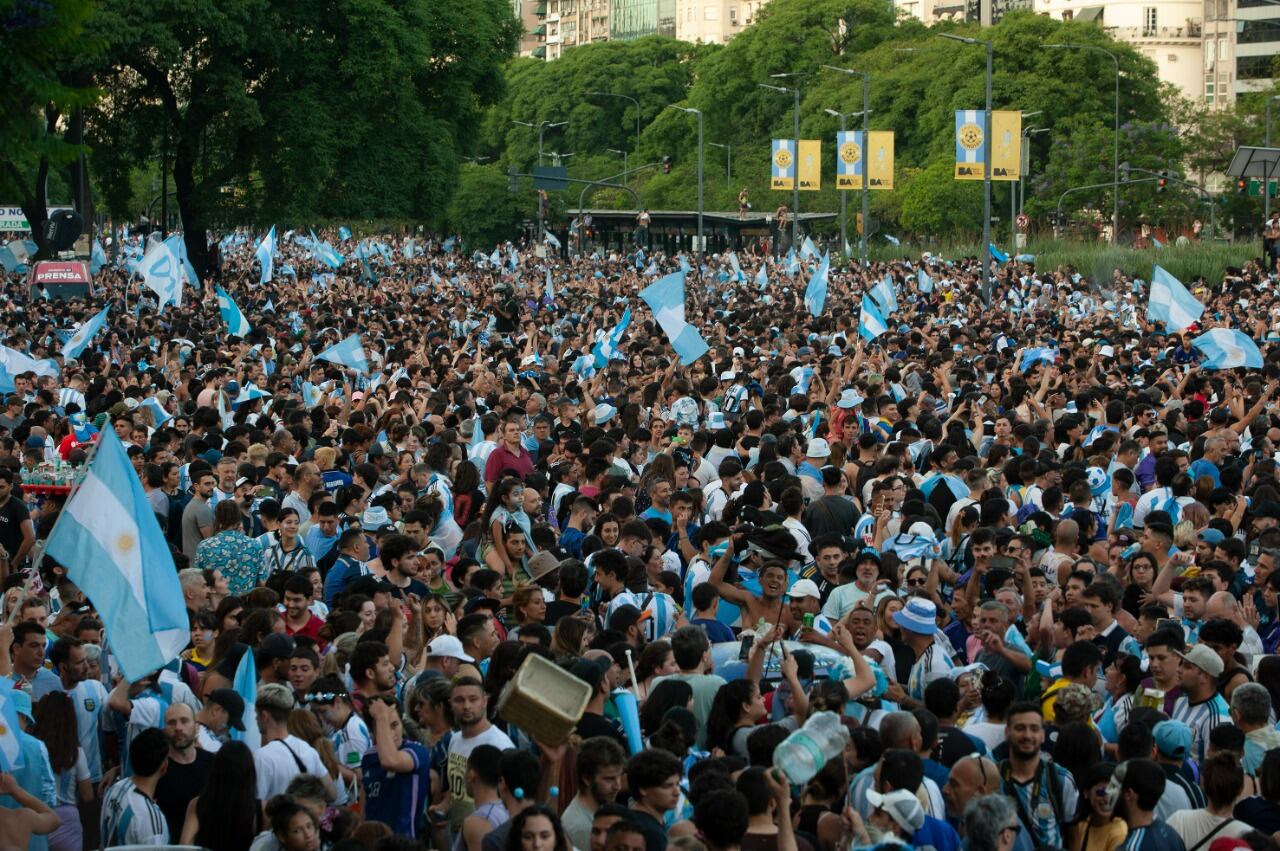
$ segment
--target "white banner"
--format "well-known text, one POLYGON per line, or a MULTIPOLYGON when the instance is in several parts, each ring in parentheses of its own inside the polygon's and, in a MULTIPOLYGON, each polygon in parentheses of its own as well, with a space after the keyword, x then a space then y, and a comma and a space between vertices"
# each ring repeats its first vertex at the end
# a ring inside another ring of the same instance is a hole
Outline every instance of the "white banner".
MULTIPOLYGON (((30 232, 30 226, 20 206, 12 206, 0 205, 0 231, 19 231, 30 232)), ((60 209, 73 209, 69 206, 48 207, 48 215, 52 216, 54 212, 60 209)))

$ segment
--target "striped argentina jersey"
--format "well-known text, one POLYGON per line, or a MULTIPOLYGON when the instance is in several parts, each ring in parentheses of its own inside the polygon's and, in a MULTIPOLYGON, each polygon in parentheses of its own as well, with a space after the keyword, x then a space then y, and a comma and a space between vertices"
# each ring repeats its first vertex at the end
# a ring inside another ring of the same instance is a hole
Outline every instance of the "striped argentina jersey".
POLYGON ((908 695, 918 701, 923 701, 926 687, 934 680, 948 675, 955 665, 945 645, 935 640, 911 666, 907 687, 908 695))
POLYGON ((1209 699, 1199 703, 1192 704, 1186 695, 1179 696, 1175 702, 1171 715, 1171 719, 1181 721, 1189 727, 1193 735, 1192 754, 1198 763, 1204 761, 1211 731, 1218 726, 1231 723, 1229 706, 1219 692, 1215 694, 1209 699))
POLYGON ((674 631, 677 612, 676 602, 667 593, 633 592, 624 590, 615 595, 609 602, 606 613, 606 626, 618 608, 624 605, 631 605, 644 612, 648 612, 649 616, 642 621, 646 641, 650 642, 668 635, 674 631))
POLYGON ((153 800, 138 789, 130 778, 125 778, 115 783, 107 792, 103 799, 100 829, 103 847, 134 845, 167 845, 170 841, 167 821, 159 806, 153 800))

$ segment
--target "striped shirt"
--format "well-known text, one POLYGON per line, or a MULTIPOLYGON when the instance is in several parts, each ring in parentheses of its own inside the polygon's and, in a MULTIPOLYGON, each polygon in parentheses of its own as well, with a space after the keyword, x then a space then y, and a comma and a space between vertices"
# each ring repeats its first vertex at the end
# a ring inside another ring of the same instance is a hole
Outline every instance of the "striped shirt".
POLYGON ((1211 731, 1221 724, 1231 724, 1230 711, 1224 698, 1216 692, 1211 698, 1199 703, 1191 703, 1186 695, 1179 696, 1175 702, 1170 718, 1184 722, 1191 730, 1193 738, 1193 755, 1197 762, 1204 762, 1211 731))
POLYGON ((650 615, 642 621, 646 641, 650 642, 668 635, 675 630, 676 605, 673 599, 666 593, 657 593, 621 591, 610 600, 606 614, 606 624, 610 620, 617 609, 624 605, 631 605, 642 611, 647 611, 650 615))
POLYGON ((955 666, 945 647, 935 642, 914 662, 910 670, 907 688, 908 695, 918 701, 923 701, 926 687, 933 680, 947 675, 955 666))
POLYGON ((162 810, 152 799, 138 789, 130 778, 124 778, 111 786, 103 800, 100 830, 104 848, 129 845, 167 845, 170 841, 168 825, 162 810))

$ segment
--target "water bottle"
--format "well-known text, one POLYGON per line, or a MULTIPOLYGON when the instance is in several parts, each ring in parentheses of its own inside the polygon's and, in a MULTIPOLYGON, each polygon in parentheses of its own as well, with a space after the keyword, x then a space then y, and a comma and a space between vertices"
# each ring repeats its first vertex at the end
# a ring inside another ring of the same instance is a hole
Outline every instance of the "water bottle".
POLYGON ((848 732, 836 713, 825 711, 810 716, 802 728, 792 733, 775 749, 773 766, 782 771, 792 785, 803 785, 815 776, 829 760, 839 757, 849 742, 848 732))

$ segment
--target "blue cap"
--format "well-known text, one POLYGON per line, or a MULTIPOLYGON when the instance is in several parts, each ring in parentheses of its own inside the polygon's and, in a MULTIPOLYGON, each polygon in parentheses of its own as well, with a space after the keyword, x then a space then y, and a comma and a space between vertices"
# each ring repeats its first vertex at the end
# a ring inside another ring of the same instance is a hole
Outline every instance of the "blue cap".
POLYGON ((1217 529, 1211 528, 1205 528, 1199 532, 1197 536, 1200 541, 1215 547, 1222 542, 1225 538, 1222 532, 1217 529))
POLYGON ((1165 757, 1173 759, 1185 759, 1189 755, 1192 744, 1192 733, 1188 725, 1180 721, 1174 720, 1159 722, 1154 728, 1153 733, 1156 747, 1158 752, 1165 757))

